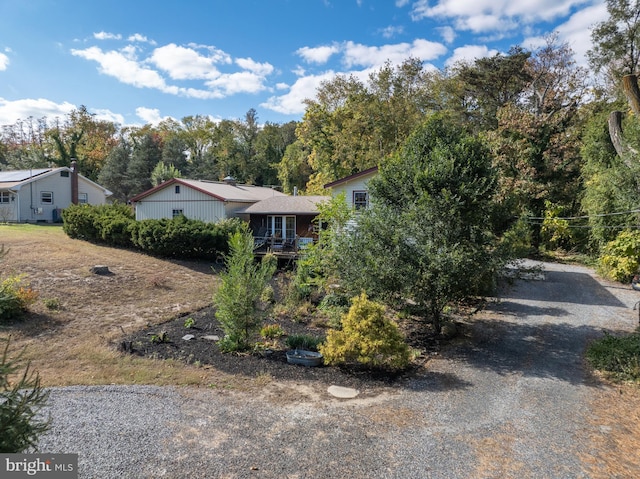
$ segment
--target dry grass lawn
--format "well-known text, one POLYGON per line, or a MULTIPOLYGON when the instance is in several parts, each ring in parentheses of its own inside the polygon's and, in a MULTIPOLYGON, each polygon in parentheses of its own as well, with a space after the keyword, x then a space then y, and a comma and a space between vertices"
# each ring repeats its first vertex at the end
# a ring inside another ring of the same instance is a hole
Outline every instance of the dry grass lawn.
POLYGON ((21 273, 40 296, 24 319, 9 325, 0 325, 0 338, 11 336, 12 349, 18 350, 26 347, 25 356, 39 373, 45 385, 145 383, 150 384, 218 384, 236 380, 211 369, 190 367, 180 363, 140 358, 118 352, 119 339, 131 332, 204 307, 210 303, 217 279, 212 263, 163 260, 127 250, 110 248, 68 238, 59 226, 39 225, 0 225, 0 241, 9 251, 0 264, 0 278, 21 273), (94 265, 107 265, 112 275, 100 276, 89 272, 94 265), (56 302, 61 306, 58 310, 50 309, 56 302))

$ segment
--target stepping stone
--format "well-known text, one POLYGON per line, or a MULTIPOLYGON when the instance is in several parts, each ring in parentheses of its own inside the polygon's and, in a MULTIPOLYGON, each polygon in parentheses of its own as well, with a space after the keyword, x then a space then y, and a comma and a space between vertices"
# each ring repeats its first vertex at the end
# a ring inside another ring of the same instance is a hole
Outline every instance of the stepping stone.
POLYGON ((215 335, 207 335, 202 337, 202 339, 208 340, 211 341, 218 341, 220 340, 219 336, 215 335))
POLYGON ((194 338, 195 336, 192 334, 188 334, 182 337, 182 339, 186 341, 188 341, 194 338))
POLYGON ((335 397, 343 399, 349 399, 357 397, 359 393, 357 390, 350 388, 335 385, 331 385, 327 390, 329 394, 335 397))

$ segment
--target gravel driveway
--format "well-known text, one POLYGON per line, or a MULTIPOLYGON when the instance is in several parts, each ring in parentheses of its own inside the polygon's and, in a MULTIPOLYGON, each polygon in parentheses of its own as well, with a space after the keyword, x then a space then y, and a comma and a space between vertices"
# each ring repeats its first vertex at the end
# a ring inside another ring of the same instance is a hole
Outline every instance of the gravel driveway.
POLYGON ((445 353, 429 362, 426 372, 399 387, 363 391, 357 399, 341 400, 328 396, 325 385, 268 382, 258 395, 230 390, 128 386, 52 388, 49 408, 53 421, 52 430, 40 439, 39 451, 50 453, 79 453, 80 478, 432 478, 589 478, 580 460, 590 452, 589 436, 597 426, 589 423, 589 398, 600 385, 585 372, 582 356, 587 340, 602 336, 602 330, 632 331, 638 323, 637 312, 631 311, 640 294, 625 286, 602 282, 588 268, 544 263, 543 273, 518 281, 472 323, 471 340, 454 343, 445 353))

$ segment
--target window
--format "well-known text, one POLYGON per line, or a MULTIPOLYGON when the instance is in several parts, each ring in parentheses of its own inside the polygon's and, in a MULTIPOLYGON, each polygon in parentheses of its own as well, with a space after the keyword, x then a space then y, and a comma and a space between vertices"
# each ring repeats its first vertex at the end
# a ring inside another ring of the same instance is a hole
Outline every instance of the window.
POLYGON ((60 176, 63 177, 69 177, 69 171, 64 170, 60 172, 60 176))
POLYGON ((42 204, 53 204, 53 192, 48 192, 45 191, 41 192, 41 198, 40 200, 42 204))
POLYGON ((353 191, 353 205, 356 210, 363 209, 368 207, 368 191, 353 191))
POLYGON ((173 218, 184 215, 183 210, 184 209, 173 209, 172 212, 172 216, 173 218))
POLYGON ((268 216, 267 222, 268 230, 268 234, 277 238, 288 239, 294 239, 296 235, 296 220, 295 216, 268 216))
POLYGON ((0 204, 6 204, 11 202, 12 200, 13 202, 13 197, 11 193, 7 191, 4 191, 0 192, 0 204))
POLYGON ((86 193, 79 193, 78 196, 78 203, 81 204, 87 204, 88 202, 88 194, 86 193))
POLYGON ((180 185, 175 185, 175 194, 180 194, 180 185))

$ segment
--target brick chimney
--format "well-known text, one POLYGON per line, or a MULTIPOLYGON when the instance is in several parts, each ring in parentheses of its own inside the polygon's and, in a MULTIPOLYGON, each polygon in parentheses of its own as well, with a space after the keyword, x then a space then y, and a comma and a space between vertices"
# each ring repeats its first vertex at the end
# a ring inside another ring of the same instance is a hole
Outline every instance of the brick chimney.
POLYGON ((71 200, 74 205, 77 205, 79 202, 79 194, 78 190, 79 186, 78 177, 78 172, 77 161, 74 159, 72 159, 71 164, 71 200))

